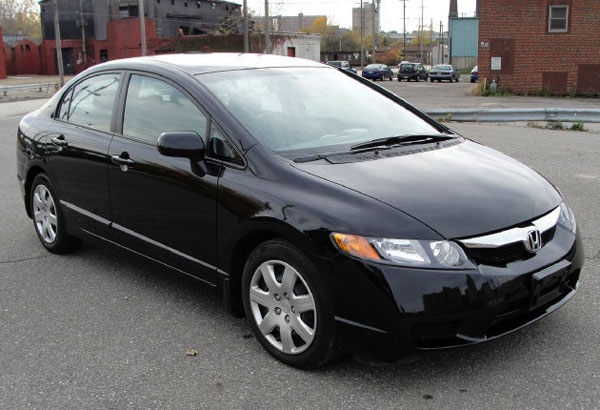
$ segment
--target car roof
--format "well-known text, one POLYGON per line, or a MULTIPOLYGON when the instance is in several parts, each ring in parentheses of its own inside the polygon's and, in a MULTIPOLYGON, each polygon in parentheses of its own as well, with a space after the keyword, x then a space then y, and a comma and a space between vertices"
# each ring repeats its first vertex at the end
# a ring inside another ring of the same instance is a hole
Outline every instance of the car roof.
POLYGON ((191 74, 198 74, 211 72, 261 68, 286 67, 324 67, 321 63, 300 58, 263 54, 241 53, 201 53, 193 54, 167 54, 144 57, 139 57, 115 60, 95 66, 101 69, 138 69, 149 68, 158 64, 164 67, 170 66, 187 72, 191 74))

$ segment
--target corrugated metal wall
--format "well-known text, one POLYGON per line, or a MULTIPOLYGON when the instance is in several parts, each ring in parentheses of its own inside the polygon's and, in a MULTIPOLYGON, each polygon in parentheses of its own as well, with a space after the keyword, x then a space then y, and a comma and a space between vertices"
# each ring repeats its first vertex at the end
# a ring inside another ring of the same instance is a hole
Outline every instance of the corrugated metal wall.
POLYGON ((453 18, 450 20, 451 52, 452 57, 478 57, 478 44, 479 22, 479 18, 453 18))

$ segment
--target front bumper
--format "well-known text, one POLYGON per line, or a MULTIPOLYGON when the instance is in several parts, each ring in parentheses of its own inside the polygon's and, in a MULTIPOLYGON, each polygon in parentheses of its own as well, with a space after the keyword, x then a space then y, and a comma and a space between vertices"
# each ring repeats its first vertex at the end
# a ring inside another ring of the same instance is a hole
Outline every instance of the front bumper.
POLYGON ((454 78, 452 74, 429 74, 429 78, 435 80, 450 80, 454 78))
POLYGON ((335 277, 346 277, 344 293, 336 296, 336 325, 343 350, 371 356, 384 360, 393 360, 417 351, 449 348, 488 341, 516 330, 544 317, 560 307, 573 297, 577 289, 584 256, 580 237, 564 230, 557 230, 555 238, 530 259, 510 263, 502 267, 479 265, 477 270, 453 271, 410 269, 386 265, 366 263, 340 257, 334 264, 335 277), (344 300, 351 296, 354 301, 344 300))
POLYGON ((369 79, 378 79, 382 77, 383 73, 379 72, 377 73, 362 73, 362 77, 369 79))

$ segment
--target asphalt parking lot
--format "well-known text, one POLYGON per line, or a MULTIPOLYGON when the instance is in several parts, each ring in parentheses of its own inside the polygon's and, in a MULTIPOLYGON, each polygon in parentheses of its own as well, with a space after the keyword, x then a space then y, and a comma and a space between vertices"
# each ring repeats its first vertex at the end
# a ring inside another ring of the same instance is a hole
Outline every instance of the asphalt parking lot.
MULTIPOLYGON (((563 308, 538 323, 493 342, 463 349, 411 357, 391 365, 371 365, 345 357, 321 370, 308 372, 292 369, 272 359, 253 338, 245 320, 232 318, 224 312, 220 294, 202 285, 174 275, 144 261, 115 252, 86 245, 70 256, 52 256, 42 248, 24 211, 15 174, 15 131, 21 115, 43 104, 42 100, 0 104, 0 221, 0 409, 186 409, 209 408, 254 409, 258 408, 325 409, 600 409, 600 169, 600 138, 599 134, 543 130, 510 125, 450 124, 452 128, 475 140, 513 156, 545 175, 560 188, 568 204, 574 209, 587 251, 579 294, 563 308), (199 352, 194 358, 184 353, 191 347, 199 352)), ((388 82, 392 87, 424 85, 388 82)))

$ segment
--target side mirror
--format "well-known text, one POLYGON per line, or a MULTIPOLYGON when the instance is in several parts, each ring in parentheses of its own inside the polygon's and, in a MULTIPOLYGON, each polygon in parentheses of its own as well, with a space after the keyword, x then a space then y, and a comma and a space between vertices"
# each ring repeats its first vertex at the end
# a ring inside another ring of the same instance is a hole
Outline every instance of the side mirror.
POLYGON ((160 154, 167 156, 188 158, 193 161, 196 162, 203 160, 205 156, 205 146, 204 142, 197 132, 186 131, 178 131, 174 132, 165 132, 161 134, 157 142, 157 147, 160 154))

